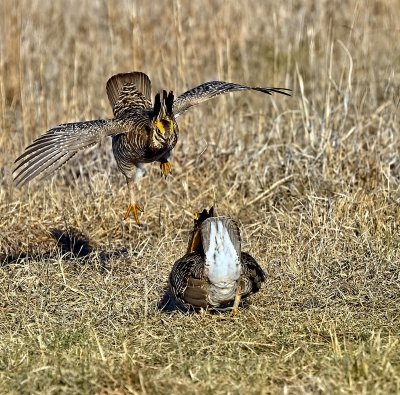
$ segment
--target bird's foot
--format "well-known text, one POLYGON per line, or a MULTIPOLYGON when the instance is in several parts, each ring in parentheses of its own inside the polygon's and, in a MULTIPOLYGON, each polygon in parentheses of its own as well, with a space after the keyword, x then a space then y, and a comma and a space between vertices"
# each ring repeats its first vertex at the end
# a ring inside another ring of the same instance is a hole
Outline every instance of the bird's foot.
POLYGON ((165 180, 170 172, 171 173, 172 166, 170 162, 169 161, 165 161, 160 164, 161 173, 162 174, 160 175, 165 177, 165 180))
POLYGON ((131 211, 133 214, 133 216, 137 224, 140 225, 139 216, 138 217, 138 212, 144 212, 144 211, 140 206, 135 203, 131 203, 128 207, 128 208, 124 217, 124 220, 128 219, 130 215, 131 211))
POLYGON ((233 307, 230 313, 230 316, 234 317, 239 315, 239 311, 238 308, 234 307, 233 307))

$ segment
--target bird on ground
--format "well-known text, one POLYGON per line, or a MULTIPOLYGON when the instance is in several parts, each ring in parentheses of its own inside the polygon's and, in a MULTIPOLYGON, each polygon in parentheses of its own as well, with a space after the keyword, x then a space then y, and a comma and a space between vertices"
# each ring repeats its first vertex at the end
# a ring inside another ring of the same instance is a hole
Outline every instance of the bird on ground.
POLYGON ((215 216, 213 206, 209 211, 205 209, 195 217, 193 229, 190 234, 187 252, 183 257, 176 261, 169 276, 169 286, 171 293, 183 308, 196 310, 205 309, 220 311, 230 310, 236 315, 241 300, 259 291, 262 284, 266 279, 265 273, 256 261, 250 254, 241 251, 241 240, 239 227, 232 218, 225 216, 215 216))
POLYGON ((269 95, 276 93, 290 96, 291 89, 252 87, 221 81, 210 81, 193 88, 182 94, 175 99, 172 91, 164 91, 156 93, 153 104, 151 100, 151 82, 148 76, 141 72, 130 72, 113 75, 106 84, 107 95, 113 110, 114 118, 62 124, 51 129, 34 141, 15 162, 14 179, 16 186, 22 186, 36 177, 44 178, 52 173, 74 156, 77 152, 94 145, 107 136, 111 136, 113 153, 118 167, 125 177, 128 186, 130 202, 125 215, 125 220, 132 214, 137 224, 139 224, 139 213, 144 211, 136 202, 134 186, 145 173, 144 163, 160 161, 161 175, 166 178, 171 171, 170 155, 178 140, 179 131, 176 119, 191 107, 223 93, 250 90, 258 91, 269 95))

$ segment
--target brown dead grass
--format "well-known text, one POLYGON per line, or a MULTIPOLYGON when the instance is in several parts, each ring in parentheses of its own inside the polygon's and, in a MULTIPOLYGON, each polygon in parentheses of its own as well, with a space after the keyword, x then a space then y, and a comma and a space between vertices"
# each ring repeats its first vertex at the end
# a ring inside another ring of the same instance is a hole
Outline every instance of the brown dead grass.
POLYGON ((383 394, 400 392, 399 326, 400 284, 399 188, 400 176, 398 104, 400 80, 400 9, 396 1, 336 2, 311 0, 280 5, 273 1, 220 1, 102 2, 83 1, 55 2, 3 0, 0 5, 0 227, 0 253, 3 265, 0 269, 0 393, 184 394, 188 393, 383 394), (122 220, 127 198, 123 177, 117 171, 108 142, 77 157, 48 182, 35 182, 20 190, 11 187, 12 162, 33 139, 52 126, 63 122, 112 116, 104 89, 107 78, 117 72, 143 69, 153 80, 153 88, 164 87, 178 93, 206 80, 221 79, 253 84, 292 87, 293 98, 238 93, 200 106, 180 119, 181 138, 175 150, 173 174, 166 182, 159 177, 158 165, 147 166, 148 176, 141 182, 140 202, 145 208, 143 229, 122 220), (183 254, 192 213, 214 204, 220 214, 229 214, 240 221, 246 249, 256 257, 269 276, 265 288, 253 298, 251 307, 233 319, 226 316, 166 314, 157 309, 173 262, 183 254), (80 259, 57 245, 49 230, 64 230, 74 227, 88 235, 94 251, 80 259))

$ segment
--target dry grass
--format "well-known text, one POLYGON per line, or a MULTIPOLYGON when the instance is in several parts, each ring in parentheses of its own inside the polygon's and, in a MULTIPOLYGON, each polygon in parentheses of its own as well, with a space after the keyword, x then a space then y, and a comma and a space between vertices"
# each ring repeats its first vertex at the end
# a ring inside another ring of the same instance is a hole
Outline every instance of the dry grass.
POLYGON ((270 1, 173 1, 147 2, 3 0, 0 5, 0 225, 0 250, 3 264, 0 270, 0 393, 184 394, 188 393, 383 394, 400 392, 399 328, 400 324, 400 172, 398 111, 400 78, 400 9, 396 0, 355 2, 324 1, 280 2, 270 1), (246 83, 292 87, 295 96, 267 98, 260 94, 234 94, 200 106, 180 119, 181 138, 175 150, 173 176, 166 181, 160 179, 158 165, 148 166, 148 176, 143 180, 140 201, 145 207, 143 230, 121 219, 127 203, 124 180, 116 168, 108 143, 80 155, 50 180, 18 190, 11 185, 12 162, 28 143, 48 128, 61 122, 112 116, 105 93, 105 82, 113 73, 137 69, 149 74, 155 86, 181 92, 203 81, 217 78, 246 83), (252 305, 237 318, 203 315, 164 314, 157 309, 173 262, 182 255, 191 221, 189 213, 215 204, 220 214, 229 214, 240 221, 246 248, 257 258, 269 276, 265 288, 252 299, 252 305), (49 232, 52 228, 60 232, 72 226, 89 235, 93 249, 84 259, 59 248, 49 232))

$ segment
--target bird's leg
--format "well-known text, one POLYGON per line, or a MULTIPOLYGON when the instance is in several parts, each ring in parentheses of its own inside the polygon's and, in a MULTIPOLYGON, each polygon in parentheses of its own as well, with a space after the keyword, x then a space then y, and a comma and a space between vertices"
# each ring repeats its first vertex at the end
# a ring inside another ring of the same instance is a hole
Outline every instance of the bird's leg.
POLYGON ((135 174, 133 178, 130 178, 126 177, 128 189, 129 191, 129 196, 130 202, 128 208, 124 217, 125 220, 129 218, 131 211, 132 213, 136 223, 140 226, 139 216, 138 212, 144 212, 144 211, 139 205, 135 203, 134 186, 133 184, 137 182, 145 173, 145 171, 142 165, 136 165, 136 170, 135 174))
POLYGON ((132 181, 130 179, 127 183, 129 191, 130 203, 127 209, 126 213, 124 217, 125 220, 129 218, 131 211, 132 213, 136 223, 139 225, 140 224, 138 212, 143 212, 143 209, 138 205, 134 202, 134 197, 132 181))
POLYGON ((236 315, 240 312, 239 311, 238 309, 241 298, 241 286, 240 281, 237 287, 234 302, 231 313, 231 315, 236 315))
POLYGON ((164 156, 160 159, 160 162, 161 176, 164 176, 165 178, 166 179, 168 175, 169 173, 170 175, 172 167, 171 163, 167 160, 170 158, 171 154, 170 152, 164 156))

